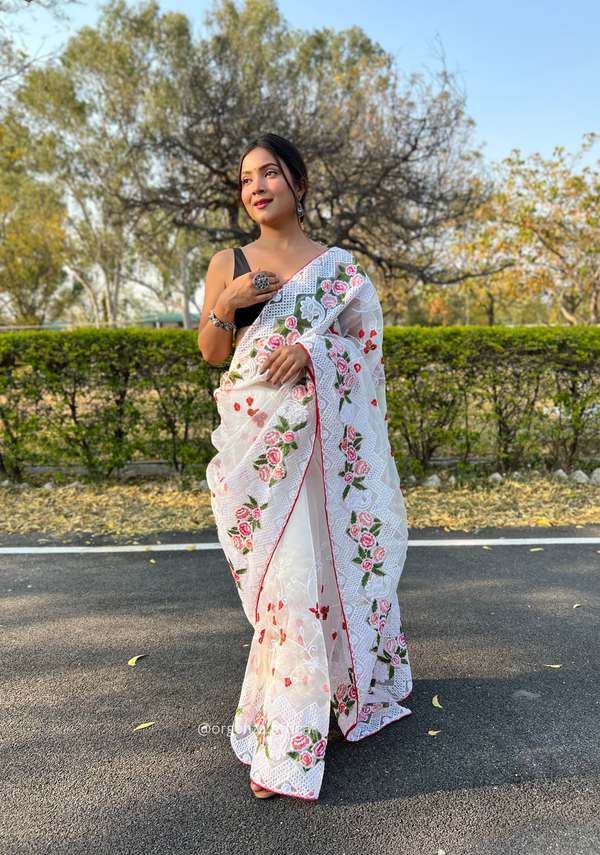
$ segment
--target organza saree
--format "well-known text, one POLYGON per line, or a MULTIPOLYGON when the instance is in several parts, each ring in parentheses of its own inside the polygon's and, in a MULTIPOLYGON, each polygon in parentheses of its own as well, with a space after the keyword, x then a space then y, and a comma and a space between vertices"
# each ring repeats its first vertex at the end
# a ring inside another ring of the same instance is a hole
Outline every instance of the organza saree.
POLYGON ((238 758, 250 767, 250 778, 268 790, 316 801, 322 783, 331 709, 346 740, 358 741, 412 712, 399 704, 412 692, 412 678, 396 590, 407 552, 407 519, 399 479, 388 440, 381 307, 372 282, 350 253, 334 246, 312 260, 274 294, 242 339, 214 395, 221 420, 211 439, 218 452, 208 465, 207 476, 218 533, 246 615, 254 629, 240 700, 234 719, 231 744, 238 758), (274 385, 257 372, 270 353, 283 345, 300 344, 311 361, 283 385, 274 385))

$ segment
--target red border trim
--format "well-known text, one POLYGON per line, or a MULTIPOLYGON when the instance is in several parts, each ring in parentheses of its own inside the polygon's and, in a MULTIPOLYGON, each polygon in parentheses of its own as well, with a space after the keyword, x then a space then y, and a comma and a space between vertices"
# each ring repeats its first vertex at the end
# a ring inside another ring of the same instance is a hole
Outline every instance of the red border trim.
MULTIPOLYGON (((304 349, 310 360, 310 372, 312 376, 315 393, 315 398, 317 406, 317 430, 319 434, 319 438, 321 454, 321 467, 323 484, 325 516, 330 544, 332 561, 340 605, 343 617, 343 621, 346 627, 346 632, 353 671, 356 674, 355 664, 352 646, 349 636, 348 623, 343 604, 343 600, 340 591, 337 572, 335 564, 333 547, 327 509, 327 491, 324 476, 324 467, 322 441, 320 415, 315 377, 313 367, 313 362, 311 354, 300 342, 296 342, 304 349)), ((357 702, 356 707, 356 720, 346 733, 342 732, 347 740, 347 734, 355 728, 358 722, 358 715, 359 707, 357 702)))

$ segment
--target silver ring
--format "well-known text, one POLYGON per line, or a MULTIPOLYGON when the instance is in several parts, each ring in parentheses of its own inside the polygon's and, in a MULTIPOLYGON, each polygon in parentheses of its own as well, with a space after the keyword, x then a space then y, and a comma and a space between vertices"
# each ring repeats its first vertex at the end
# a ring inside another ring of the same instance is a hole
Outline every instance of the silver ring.
POLYGON ((253 284, 256 289, 260 291, 266 290, 269 286, 270 282, 269 277, 266 273, 259 272, 254 275, 253 280, 253 284))

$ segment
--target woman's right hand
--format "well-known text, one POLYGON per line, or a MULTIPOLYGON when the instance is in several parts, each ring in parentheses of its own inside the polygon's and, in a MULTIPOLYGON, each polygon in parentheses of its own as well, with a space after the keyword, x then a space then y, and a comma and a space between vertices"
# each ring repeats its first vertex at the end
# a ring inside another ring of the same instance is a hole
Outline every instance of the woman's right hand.
POLYGON ((234 279, 230 285, 224 289, 219 298, 220 303, 232 309, 241 308, 265 302, 284 285, 276 274, 268 271, 263 271, 259 268, 244 274, 234 279), (256 289, 253 283, 253 277, 259 272, 266 273, 269 278, 269 287, 263 291, 256 289))

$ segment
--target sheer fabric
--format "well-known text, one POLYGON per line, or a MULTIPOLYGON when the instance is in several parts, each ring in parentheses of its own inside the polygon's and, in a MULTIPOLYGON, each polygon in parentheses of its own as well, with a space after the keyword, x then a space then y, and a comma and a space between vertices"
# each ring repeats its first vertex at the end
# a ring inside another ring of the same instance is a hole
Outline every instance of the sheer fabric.
POLYGON ((218 452, 206 470, 218 532, 244 609, 254 633, 231 740, 236 756, 251 767, 250 778, 270 790, 307 799, 317 800, 322 782, 331 708, 346 740, 357 741, 412 712, 399 704, 412 692, 412 678, 396 590, 405 560, 407 540, 406 514, 398 476, 388 441, 381 309, 373 283, 350 253, 334 246, 303 267, 265 306, 236 348, 231 364, 214 393, 221 420, 211 439, 218 452), (269 354, 284 344, 300 344, 310 357, 310 364, 281 386, 274 386, 257 371, 269 354))

